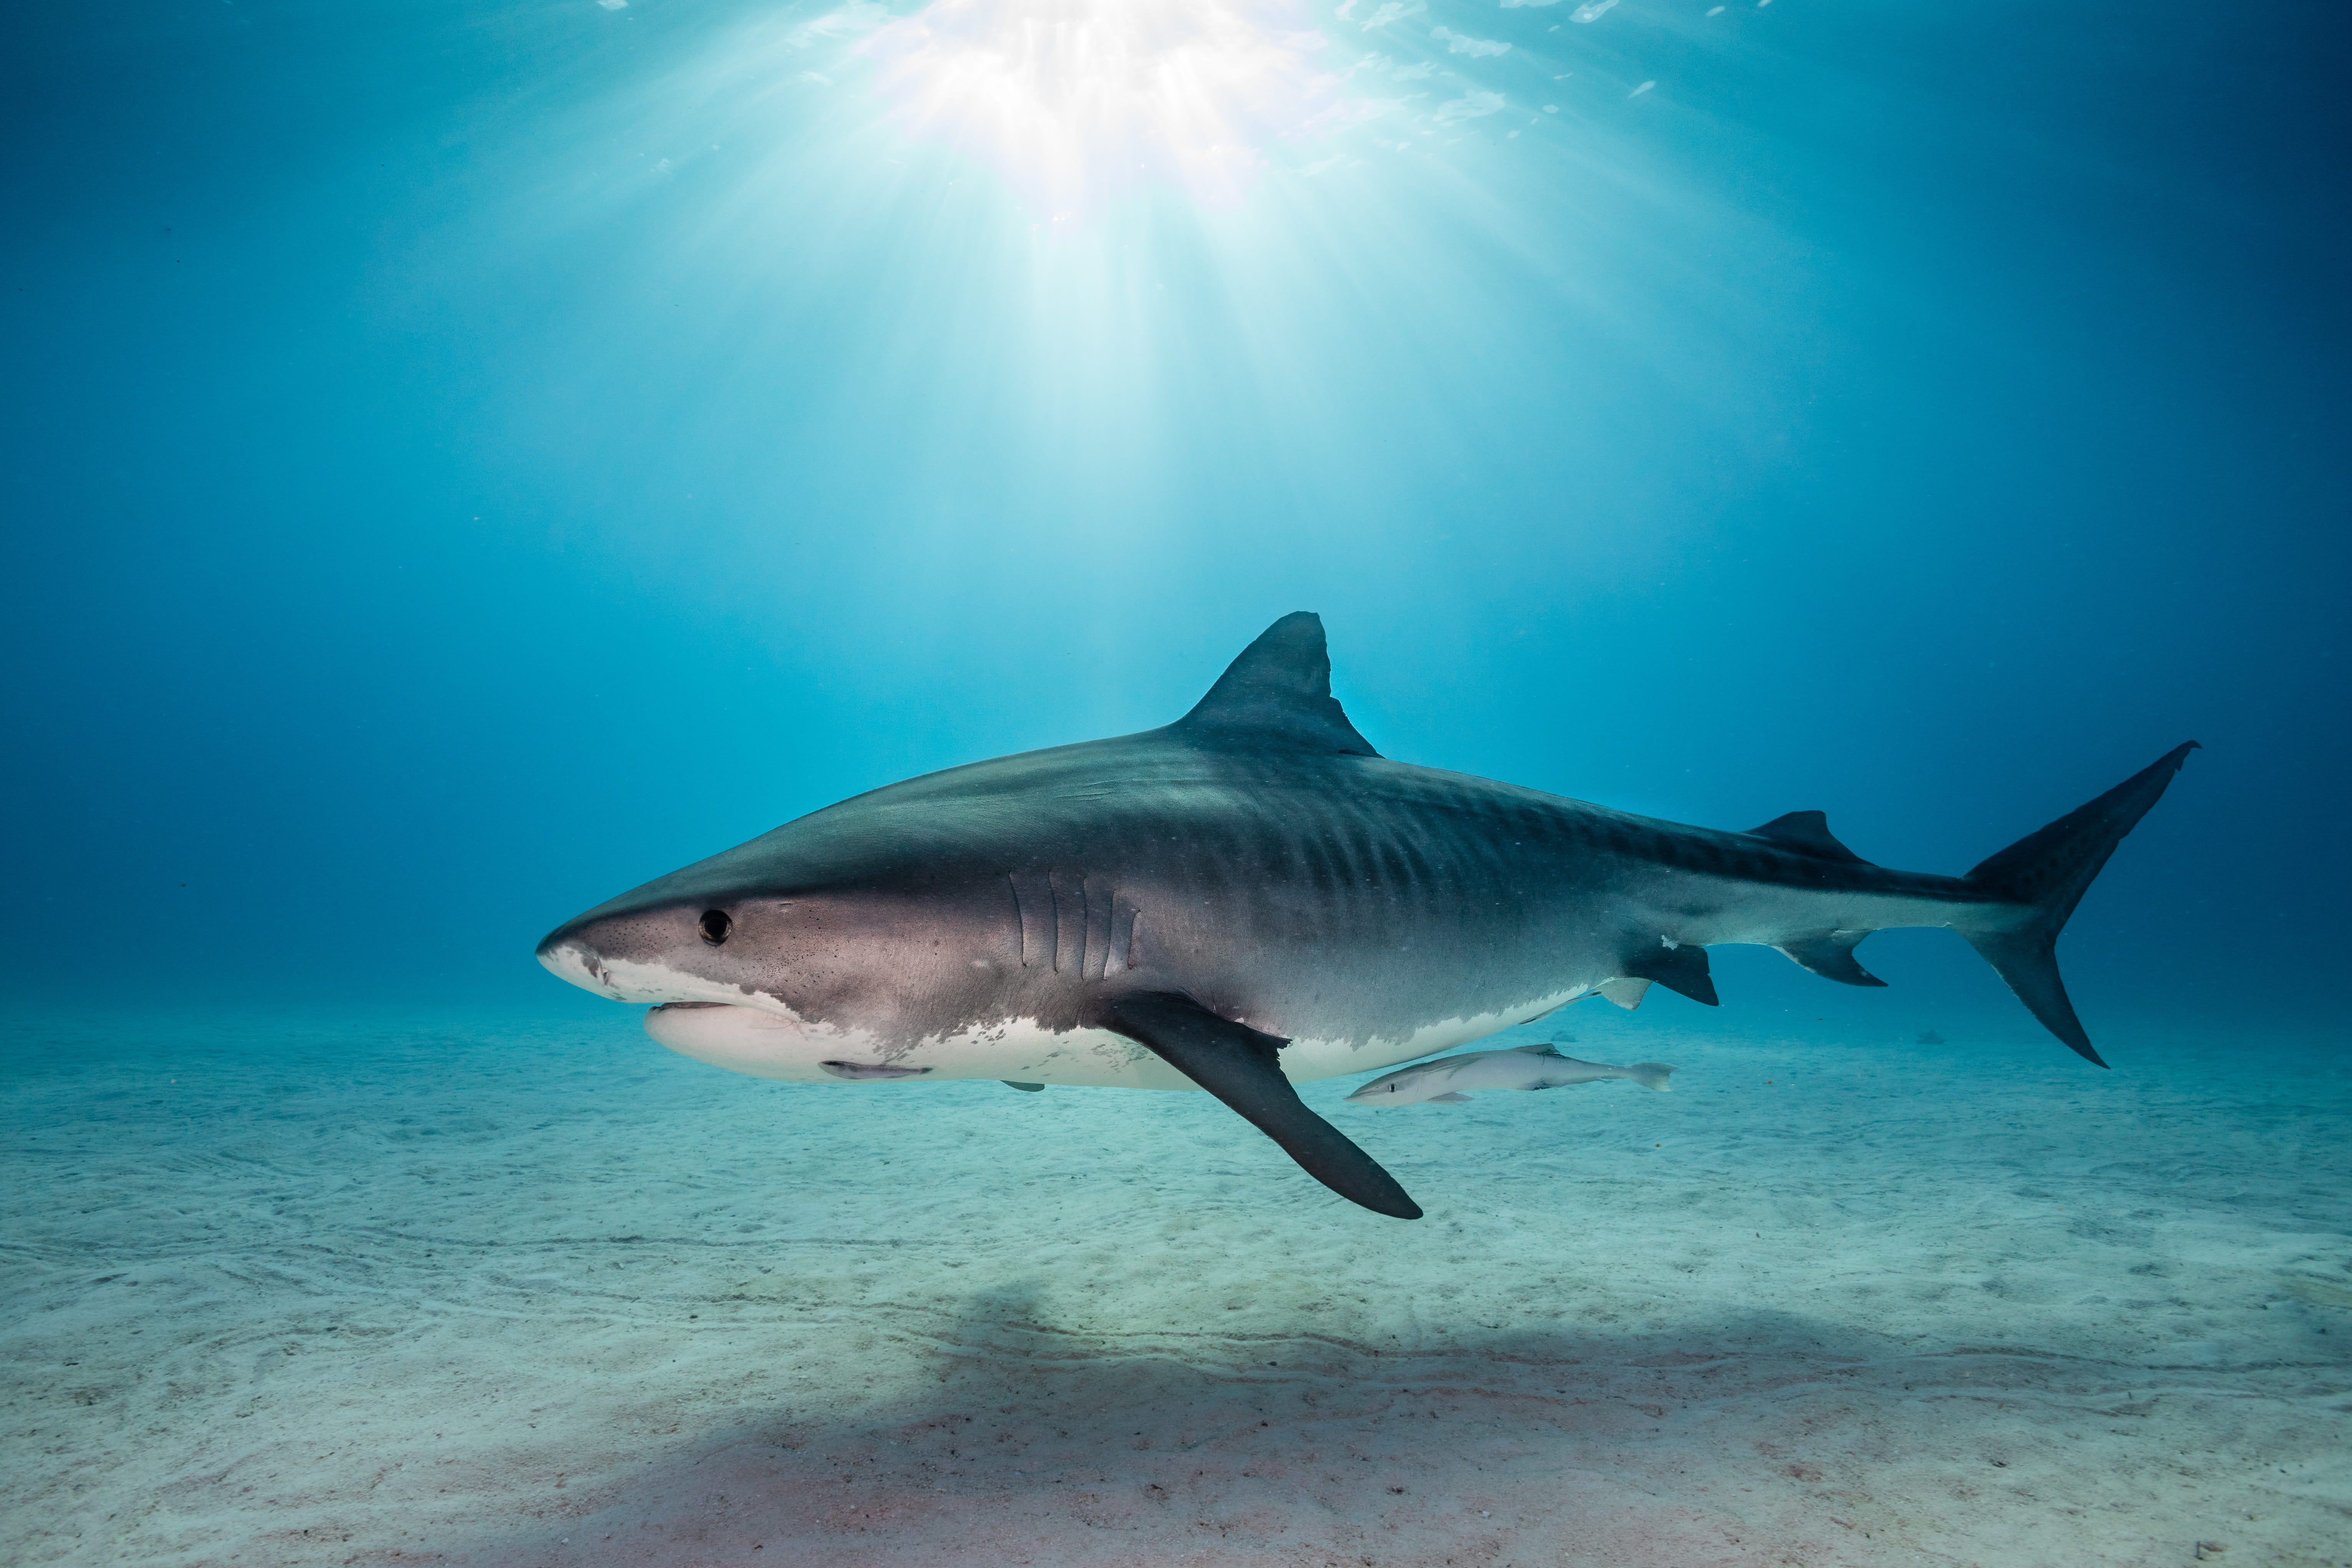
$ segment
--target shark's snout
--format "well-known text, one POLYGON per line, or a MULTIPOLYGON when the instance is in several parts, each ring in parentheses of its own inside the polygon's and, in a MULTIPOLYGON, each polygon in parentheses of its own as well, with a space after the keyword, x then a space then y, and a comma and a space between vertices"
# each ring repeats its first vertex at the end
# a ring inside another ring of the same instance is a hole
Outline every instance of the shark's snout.
POLYGON ((559 978, 587 990, 615 1000, 624 999, 609 983, 602 960, 590 945, 564 927, 541 941, 535 952, 541 965, 559 978))
POLYGON ((625 1003, 650 1005, 731 1005, 759 1007, 768 1001, 730 973, 730 964, 719 952, 732 934, 733 919, 721 910, 700 905, 646 908, 582 916, 549 933, 535 951, 541 964, 561 979, 602 996, 625 1003))
POLYGON ((658 1003, 680 999, 667 982, 684 978, 665 962, 671 942, 658 928, 665 921, 642 910, 624 913, 583 915, 554 930, 538 944, 537 955, 543 967, 572 984, 617 1001, 658 1003))
POLYGON ((541 965, 562 980, 609 999, 625 1002, 664 1002, 673 997, 648 994, 648 982, 656 982, 653 989, 662 989, 656 975, 642 973, 649 968, 632 942, 626 931, 612 929, 613 921, 575 920, 550 933, 539 944, 535 952, 541 965))

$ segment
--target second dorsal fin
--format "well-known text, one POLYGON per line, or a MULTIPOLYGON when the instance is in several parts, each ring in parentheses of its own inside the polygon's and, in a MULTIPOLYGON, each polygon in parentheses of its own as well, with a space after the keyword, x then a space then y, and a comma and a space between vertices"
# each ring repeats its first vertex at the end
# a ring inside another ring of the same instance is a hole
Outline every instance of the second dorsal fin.
POLYGON ((1278 746, 1371 757, 1380 753, 1357 732, 1330 691, 1328 658, 1322 623, 1313 612, 1296 612, 1277 621, 1244 650, 1196 707, 1171 728, 1190 741, 1211 745, 1278 746))
POLYGON ((1748 831, 1749 836, 1765 838, 1786 847, 1816 857, 1861 864, 1869 864, 1833 837, 1828 826, 1824 811, 1813 810, 1789 813, 1748 831))

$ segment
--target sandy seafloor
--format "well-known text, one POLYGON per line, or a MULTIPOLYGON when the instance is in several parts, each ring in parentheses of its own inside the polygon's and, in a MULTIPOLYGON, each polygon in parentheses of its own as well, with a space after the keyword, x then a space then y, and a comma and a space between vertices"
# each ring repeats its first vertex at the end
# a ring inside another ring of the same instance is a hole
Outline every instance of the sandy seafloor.
POLYGON ((1945 1045, 1783 1039, 1590 1005, 1520 1037, 1579 1036, 1570 1055, 1678 1064, 1671 1095, 1618 1083, 1392 1111, 1336 1106, 1354 1079, 1308 1088, 1431 1211, 1416 1225, 1377 1218, 1330 1197, 1207 1096, 965 1085, 784 1087, 724 1074, 662 1052, 619 1007, 596 1024, 58 1015, 9 1026, 5 1115, 7 1379, 1 1552, 9 1563, 1465 1565, 2352 1563, 2352 1085, 2338 1038, 2102 1032, 2116 1072, 2083 1065, 2030 1026, 1945 1045))

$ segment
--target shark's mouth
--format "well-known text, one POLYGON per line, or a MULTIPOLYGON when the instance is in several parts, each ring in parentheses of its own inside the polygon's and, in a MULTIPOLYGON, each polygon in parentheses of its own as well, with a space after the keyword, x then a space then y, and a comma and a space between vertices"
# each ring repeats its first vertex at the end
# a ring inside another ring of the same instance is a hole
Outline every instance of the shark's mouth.
POLYGON ((575 942, 567 942, 541 949, 539 956, 542 965, 563 980, 599 995, 623 1003, 651 1005, 656 1012, 672 1008, 735 1008, 791 1018, 790 1008, 763 993, 749 993, 740 986, 693 975, 656 961, 641 961, 600 955, 575 942))

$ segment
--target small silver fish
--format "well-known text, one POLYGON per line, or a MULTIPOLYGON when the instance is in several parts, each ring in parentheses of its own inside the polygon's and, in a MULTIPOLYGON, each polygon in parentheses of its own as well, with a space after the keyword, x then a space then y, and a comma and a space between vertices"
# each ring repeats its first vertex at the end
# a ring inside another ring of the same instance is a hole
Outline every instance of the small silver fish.
POLYGON ((933 1070, 930 1067, 908 1068, 842 1060, 824 1060, 817 1064, 823 1070, 835 1078, 853 1080, 895 1079, 922 1076, 933 1070))
POLYGON ((1629 1079, 1653 1090, 1667 1091, 1674 1067, 1656 1063, 1640 1063, 1623 1067, 1584 1061, 1562 1056, 1549 1044, 1446 1057, 1415 1065, 1381 1077, 1347 1097, 1348 1102, 1385 1105, 1466 1103, 1469 1089, 1541 1089, 1612 1079, 1629 1079))

